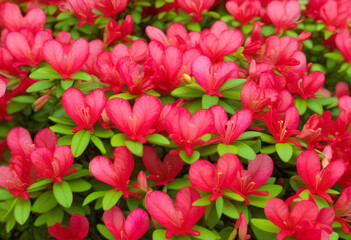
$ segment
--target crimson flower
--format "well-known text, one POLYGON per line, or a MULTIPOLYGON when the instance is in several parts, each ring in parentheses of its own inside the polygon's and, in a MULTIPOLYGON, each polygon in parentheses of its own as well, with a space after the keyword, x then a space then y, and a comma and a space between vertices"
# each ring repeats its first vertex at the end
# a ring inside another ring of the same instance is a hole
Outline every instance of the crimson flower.
POLYGON ((103 51, 104 45, 104 43, 99 39, 97 39, 90 42, 89 43, 89 56, 87 60, 82 67, 83 70, 88 73, 97 76, 98 78, 100 74, 99 69, 97 63, 97 59, 99 54, 103 51))
POLYGON ((154 124, 158 119, 160 115, 162 109, 162 105, 160 100, 156 97, 149 95, 143 95, 135 101, 134 105, 132 110, 129 102, 121 98, 114 98, 108 102, 106 108, 106 112, 111 121, 124 133, 133 141, 137 140, 142 143, 146 142, 145 136, 154 133, 155 129, 152 128, 154 124))
POLYGON ((194 189, 190 187, 184 187, 180 189, 176 196, 176 209, 171 198, 166 193, 159 191, 154 191, 146 195, 145 202, 146 207, 150 215, 160 224, 167 228, 166 234, 166 238, 171 238, 175 234, 176 236, 180 235, 191 234, 198 236, 201 234, 198 231, 191 229, 201 218, 205 212, 206 207, 200 206, 193 206, 192 203, 201 198, 200 194, 194 189))
POLYGON ((235 20, 239 20, 242 25, 244 25, 248 24, 251 19, 255 17, 260 16, 261 8, 261 2, 258 0, 231 0, 226 3, 226 8, 228 12, 232 15, 235 20))
POLYGON ((298 146, 299 147, 301 147, 301 145, 298 141, 293 139, 289 139, 289 137, 300 133, 297 129, 299 121, 299 115, 298 111, 296 107, 291 107, 289 108, 288 108, 284 115, 283 119, 279 116, 278 112, 274 109, 272 109, 265 115, 264 120, 268 128, 275 139, 277 143, 283 143, 290 142, 298 146))
POLYGON ((326 25, 326 30, 329 31, 336 31, 337 28, 342 29, 347 27, 347 24, 350 19, 351 15, 350 9, 351 5, 349 1, 338 1, 332 0, 334 1, 325 1, 323 5, 319 10, 319 15, 321 19, 326 25))
POLYGON ((189 171, 189 179, 192 185, 196 188, 203 191, 212 193, 210 197, 210 201, 213 202, 219 197, 225 194, 221 191, 230 187, 236 177, 237 173, 242 166, 241 162, 233 153, 228 153, 223 155, 218 159, 217 163, 212 164, 208 161, 204 160, 198 160, 191 165, 189 171))
POLYGON ((251 111, 246 109, 237 111, 228 121, 228 117, 223 107, 219 105, 214 105, 210 109, 215 117, 214 120, 214 133, 219 137, 216 139, 212 139, 209 141, 219 141, 225 144, 230 144, 238 138, 248 127, 251 123, 253 118, 251 111))
POLYGON ((162 162, 159 158, 155 150, 150 146, 144 146, 143 155, 142 159, 144 164, 146 168, 151 174, 148 179, 156 180, 155 186, 162 185, 167 185, 168 183, 173 181, 175 176, 177 176, 182 169, 184 164, 183 160, 179 156, 179 151, 173 150, 167 154, 162 162))
POLYGON ((56 71, 62 75, 63 80, 68 79, 73 79, 69 76, 79 71, 83 65, 87 60, 89 56, 89 43, 84 39, 76 39, 72 44, 68 45, 63 44, 56 40, 50 40, 46 41, 43 47, 42 51, 45 59, 56 71))
POLYGON ((345 233, 345 234, 349 234, 351 230, 351 229, 350 225, 346 222, 351 222, 351 187, 346 187, 342 192, 339 198, 334 205, 333 208, 335 212, 335 221, 338 221, 342 226, 342 228, 345 233))
POLYGON ((88 95, 84 96, 82 92, 78 88, 71 87, 65 91, 62 97, 62 104, 67 113, 78 126, 75 127, 72 132, 76 132, 82 129, 89 129, 93 134, 93 126, 98 119, 101 115, 105 107, 107 100, 106 96, 104 91, 100 89, 96 89, 90 92, 88 95))
POLYGON ((192 74, 199 85, 205 90, 208 95, 216 95, 221 98, 222 94, 217 90, 227 81, 233 79, 238 78, 238 66, 235 62, 229 61, 216 64, 212 65, 211 61, 208 57, 204 56, 198 56, 193 62, 191 68, 192 74))
POLYGON ((112 17, 116 16, 119 12, 123 11, 127 6, 129 1, 127 0, 99 0, 95 1, 95 7, 101 11, 104 12, 104 16, 102 17, 112 17))
POLYGON ((341 30, 340 31, 336 36, 335 39, 335 43, 339 51, 340 51, 344 58, 346 62, 351 63, 351 36, 350 31, 346 28, 345 28, 341 30))
POLYGON ((247 221, 245 216, 244 213, 241 212, 239 217, 235 224, 234 230, 235 229, 239 230, 238 231, 238 239, 241 240, 246 240, 251 238, 252 237, 248 234, 247 233, 247 221))
POLYGON ((329 194, 325 192, 332 187, 336 182, 338 182, 343 175, 345 171, 345 163, 341 160, 337 160, 330 163, 321 171, 321 165, 320 160, 317 153, 311 150, 308 150, 303 152, 298 156, 296 165, 297 169, 299 175, 306 185, 309 190, 312 194, 316 194, 326 199, 329 203, 333 202, 329 194))
POLYGON ((89 223, 87 218, 86 217, 79 214, 75 214, 71 216, 69 224, 69 228, 66 226, 61 226, 59 222, 58 222, 51 226, 49 226, 48 230, 51 236, 52 236, 59 240, 83 240, 87 235, 89 231, 89 223))
POLYGON ((206 109, 201 109, 196 112, 193 116, 190 114, 189 110, 184 107, 174 107, 169 113, 167 123, 167 128, 169 133, 169 137, 178 145, 182 147, 185 151, 187 155, 193 155, 193 146, 197 145, 201 145, 205 142, 199 138, 203 137, 202 136, 211 132, 214 126, 214 117, 211 111, 206 109))
POLYGON ((118 191, 122 191, 126 199, 131 195, 137 198, 141 198, 136 194, 128 191, 128 185, 130 176, 134 168, 134 161, 131 153, 125 146, 116 148, 115 149, 113 155, 114 161, 113 165, 110 160, 106 157, 102 156, 98 156, 93 159, 90 163, 90 170, 92 174, 95 178, 112 186, 118 191))
POLYGON ((137 240, 141 238, 146 232, 149 226, 149 217, 147 213, 143 209, 137 208, 131 211, 126 220, 120 208, 114 205, 112 208, 104 212, 103 217, 104 222, 107 228, 113 235, 117 240, 137 240))
POLYGON ((238 164, 238 170, 234 180, 229 188, 244 198, 247 205, 249 205, 249 201, 247 197, 249 195, 267 196, 269 193, 266 191, 257 191, 257 189, 263 185, 267 181, 271 175, 273 171, 273 162, 269 155, 263 154, 258 154, 254 160, 249 161, 247 170, 244 170, 242 164, 238 164))
POLYGON ((133 29, 133 19, 131 15, 127 15, 124 22, 120 25, 113 19, 112 19, 108 22, 104 31, 103 37, 105 45, 108 46, 119 40, 126 41, 126 36, 131 34, 133 29))

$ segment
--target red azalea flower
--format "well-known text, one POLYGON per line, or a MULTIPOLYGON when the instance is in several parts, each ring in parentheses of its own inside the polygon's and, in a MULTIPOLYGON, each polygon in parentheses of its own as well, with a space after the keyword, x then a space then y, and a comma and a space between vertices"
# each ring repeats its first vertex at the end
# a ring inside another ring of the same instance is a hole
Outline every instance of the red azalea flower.
POLYGON ((104 12, 104 16, 102 17, 115 17, 118 13, 122 11, 127 7, 129 0, 99 0, 95 1, 95 7, 101 11, 104 12))
POLYGON ((237 229, 239 233, 238 234, 238 239, 241 240, 246 240, 251 238, 252 237, 248 234, 247 233, 247 221, 245 216, 244 213, 241 212, 239 217, 235 224, 234 230, 235 229, 237 229))
POLYGON ((212 7, 215 2, 215 0, 176 0, 174 4, 175 4, 176 7, 182 9, 188 13, 189 14, 194 13, 194 15, 192 19, 194 21, 201 21, 202 19, 201 13, 206 10, 208 10, 212 7))
POLYGON ((127 15, 124 22, 120 25, 113 19, 112 19, 108 22, 104 31, 103 37, 105 45, 108 46, 119 40, 126 41, 127 39, 126 37, 132 33, 133 29, 133 19, 131 15, 127 15))
POLYGON ((249 201, 247 197, 249 195, 267 196, 269 193, 266 191, 257 191, 257 189, 263 185, 267 181, 271 175, 273 171, 273 162, 269 155, 264 154, 260 154, 256 156, 255 160, 250 160, 246 171, 240 163, 238 166, 238 171, 235 179, 231 185, 230 189, 242 196, 245 200, 245 204, 249 205, 249 201))
POLYGON ((132 155, 129 150, 125 147, 119 147, 115 148, 113 156, 114 160, 113 165, 110 160, 103 156, 98 156, 93 159, 90 163, 90 170, 92 174, 95 178, 112 186, 118 191, 122 191, 124 195, 124 198, 129 198, 129 194, 137 198, 141 198, 136 194, 128 191, 128 185, 130 176, 134 168, 134 161, 132 155))
POLYGON ((120 208, 114 205, 112 208, 104 212, 103 217, 104 222, 107 228, 117 240, 136 240, 141 238, 146 232, 149 226, 149 217, 147 213, 143 209, 137 208, 131 211, 126 219, 125 218, 120 208))
POLYGON ((146 195, 145 202, 146 207, 150 215, 160 224, 167 228, 166 238, 171 238, 175 234, 176 236, 188 234, 192 234, 198 236, 201 234, 198 231, 191 229, 201 218, 205 212, 206 207, 200 206, 193 206, 192 204, 201 197, 199 193, 194 189, 190 187, 184 187, 180 189, 176 196, 176 209, 171 198, 166 193, 159 191, 154 191, 146 195))
POLYGON ((146 142, 145 136, 154 133, 155 129, 152 128, 154 124, 158 119, 160 115, 162 107, 161 101, 156 97, 149 95, 143 95, 136 100, 132 109, 128 101, 121 98, 114 98, 110 100, 107 104, 106 108, 106 112, 111 121, 124 133, 133 141, 139 140, 142 144, 146 142))
POLYGON ((241 25, 245 25, 249 23, 251 19, 255 17, 260 16, 261 10, 262 10, 260 1, 258 0, 231 0, 226 3, 226 8, 228 12, 232 15, 234 19, 240 21, 241 25))
POLYGON ((177 176, 182 169, 184 164, 183 160, 179 156, 179 151, 175 150, 172 150, 167 154, 162 162, 159 158, 155 150, 150 146, 144 146, 143 155, 142 159, 144 164, 146 168, 151 174, 148 179, 156 180, 155 186, 162 185, 167 185, 168 183, 173 181, 175 176, 177 176))
POLYGON ((69 76, 79 71, 83 65, 87 60, 89 56, 89 45, 86 40, 81 38, 74 41, 69 45, 65 45, 56 40, 50 40, 46 41, 43 47, 43 54, 45 59, 56 71, 62 75, 63 80, 68 79, 73 79, 69 76))
POLYGON ((344 230, 345 234, 349 234, 351 230, 351 228, 348 222, 351 222, 351 187, 346 187, 342 192, 339 198, 334 205, 333 208, 335 212, 335 221, 338 221, 342 226, 343 232, 344 230))
POLYGON ((69 5, 70 5, 74 12, 75 16, 82 20, 76 24, 80 27, 81 27, 86 23, 90 24, 88 25, 93 25, 95 21, 98 17, 92 10, 94 9, 96 0, 83 0, 85 1, 77 0, 68 0, 69 5))
POLYGON ((199 56, 193 61, 192 66, 192 74, 199 85, 205 90, 208 95, 216 95, 221 98, 222 94, 217 90, 227 81, 233 79, 238 78, 238 65, 234 62, 229 61, 216 64, 212 65, 211 61, 208 57, 204 56, 199 56))
POLYGON ((98 77, 100 76, 100 72, 97 64, 97 60, 98 56, 103 50, 104 46, 103 42, 99 39, 97 39, 90 42, 89 43, 89 56, 87 60, 82 67, 83 70, 88 73, 92 75, 94 75, 98 77))
POLYGON ((58 222, 48 228, 49 234, 59 240, 83 240, 87 235, 89 231, 89 223, 87 218, 86 217, 79 214, 75 214, 71 216, 69 224, 69 228, 65 226, 60 226, 60 223, 58 222))
POLYGON ((206 109, 200 109, 192 116, 188 110, 184 107, 176 107, 171 110, 168 117, 168 121, 167 125, 170 138, 174 141, 174 143, 182 147, 185 151, 187 155, 193 155, 193 146, 197 145, 201 145, 205 142, 200 139, 203 135, 212 132, 214 125, 214 117, 211 111, 206 109))
POLYGON ((320 8, 319 13, 319 15, 321 19, 326 25, 326 30, 329 31, 336 31, 337 28, 341 29, 347 27, 347 23, 350 22, 351 18, 351 5, 349 1, 347 0, 341 0, 339 1, 334 0, 330 1, 325 1, 324 5, 320 8))
POLYGON ((237 173, 242 166, 241 162, 233 153, 228 153, 223 155, 218 159, 217 163, 212 164, 208 161, 204 160, 198 160, 191 165, 189 171, 189 179, 192 185, 199 190, 212 193, 210 199, 211 202, 215 201, 218 197, 223 196, 222 190, 228 189, 235 179, 237 173))
POLYGON ((100 89, 96 89, 90 92, 88 95, 84 96, 82 92, 78 88, 71 87, 65 91, 62 97, 62 104, 67 113, 78 126, 74 128, 72 132, 74 133, 82 129, 89 129, 93 134, 93 126, 98 119, 101 115, 104 109, 107 102, 107 99, 104 91, 100 89))

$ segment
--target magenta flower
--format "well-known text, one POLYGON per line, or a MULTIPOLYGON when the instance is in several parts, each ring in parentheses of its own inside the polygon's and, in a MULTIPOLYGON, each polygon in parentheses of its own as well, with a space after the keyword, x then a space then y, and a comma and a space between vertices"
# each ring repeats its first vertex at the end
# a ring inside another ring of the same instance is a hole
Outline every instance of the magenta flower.
POLYGON ((61 226, 59 222, 56 223, 48 228, 49 234, 59 240, 83 240, 87 235, 89 231, 89 223, 87 218, 86 217, 79 214, 75 214, 71 216, 69 224, 69 228, 66 226, 61 226))
POLYGON ((242 25, 245 25, 249 23, 251 19, 255 17, 260 16, 261 8, 261 2, 258 0, 231 0, 226 3, 226 8, 228 12, 232 15, 235 20, 239 20, 242 25))
POLYGON ((46 41, 43 47, 43 54, 45 59, 56 71, 62 75, 63 80, 68 79, 73 79, 69 76, 79 71, 83 65, 87 60, 89 56, 89 43, 84 39, 76 39, 73 43, 69 45, 65 45, 61 43, 56 40, 50 40, 46 41))
POLYGON ((106 108, 106 112, 108 116, 115 125, 133 141, 137 140, 142 143, 146 142, 145 136, 154 133, 155 129, 152 128, 154 124, 158 119, 160 115, 162 107, 161 101, 156 97, 149 95, 143 95, 135 101, 133 108, 132 109, 129 102, 121 98, 114 98, 110 100, 107 104, 106 108))
POLYGON ((105 45, 108 46, 119 40, 126 41, 126 37, 132 33, 133 27, 133 19, 131 15, 127 15, 124 22, 120 25, 113 19, 112 19, 108 22, 104 31, 104 37, 103 35, 105 45))
POLYGON ((88 73, 97 76, 98 78, 100 74, 99 69, 97 63, 97 59, 99 54, 103 51, 104 45, 104 43, 99 39, 97 39, 90 42, 89 43, 89 57, 82 67, 83 70, 88 73))
POLYGON ((215 0, 177 0, 176 2, 176 6, 184 10, 189 14, 194 13, 194 15, 192 19, 194 21, 201 21, 202 19, 201 13, 205 10, 209 10, 215 2, 215 0))
POLYGON ((177 176, 182 169, 184 164, 183 160, 179 156, 179 151, 172 150, 167 154, 162 162, 159 158, 155 150, 150 146, 144 146, 143 155, 142 159, 144 164, 146 168, 151 174, 148 179, 156 180, 155 186, 162 185, 167 185, 168 183, 173 181, 175 176, 177 176))
POLYGON ((204 56, 198 56, 193 62, 191 68, 192 74, 199 85, 205 90, 208 95, 216 95, 221 98, 222 94, 217 90, 227 81, 233 79, 238 78, 238 65, 234 62, 229 61, 216 64, 212 65, 211 61, 208 57, 204 56))
POLYGON ((107 228, 113 235, 117 240, 137 240, 141 238, 146 232, 149 226, 149 218, 148 214, 143 209, 137 208, 131 211, 126 220, 120 208, 114 205, 112 208, 104 212, 103 217, 104 222, 107 228))
POLYGON ((201 234, 198 231, 191 229, 201 218, 205 212, 206 207, 200 206, 193 206, 192 204, 201 197, 199 193, 194 189, 190 187, 184 187, 180 189, 176 196, 176 209, 172 200, 166 193, 159 191, 154 191, 146 195, 145 202, 146 207, 150 215, 160 224, 167 227, 166 238, 170 238, 174 235, 179 236, 179 235, 192 234, 198 236, 201 234))
POLYGON ((104 12, 104 17, 114 17, 120 12, 124 10, 127 6, 129 1, 127 0, 99 0, 95 1, 95 7, 103 12, 104 12))
POLYGON ((351 228, 348 222, 351 222, 351 187, 346 187, 342 192, 339 198, 334 205, 333 208, 335 212, 335 221, 338 221, 342 226, 343 232, 344 230, 345 234, 349 234, 351 230, 351 228))
POLYGON ((98 156, 93 159, 90 163, 90 170, 93 176, 100 181, 104 182, 114 187, 118 191, 122 191, 126 199, 131 195, 137 198, 141 198, 136 194, 128 191, 128 185, 130 176, 134 168, 134 161, 132 155, 129 150, 125 147, 119 147, 115 148, 113 156, 114 160, 113 165, 107 157, 102 156, 98 156))
POLYGON ((96 89, 90 92, 88 95, 84 96, 82 92, 78 88, 71 87, 65 91, 62 97, 62 104, 67 113, 78 126, 75 127, 72 132, 76 132, 82 129, 89 129, 93 134, 93 126, 98 119, 101 115, 104 109, 107 102, 107 99, 104 91, 100 89, 96 89))
POLYGON ((316 194, 326 199, 330 203, 334 202, 333 201, 328 193, 327 195, 326 191, 332 187, 336 182, 338 182, 343 175, 345 171, 345 165, 342 160, 338 160, 334 161, 329 164, 321 171, 321 165, 320 160, 317 153, 311 150, 308 150, 303 152, 298 156, 296 165, 297 169, 299 175, 306 185, 309 190, 312 194, 316 194))
POLYGON ((77 18, 81 19, 81 21, 76 24, 80 27, 81 27, 86 23, 90 24, 88 25, 93 25, 95 21, 98 17, 92 10, 94 9, 96 0, 86 0, 82 1, 78 0, 68 0, 69 5, 70 5, 73 10, 74 13, 77 18))
POLYGON ((203 191, 212 193, 210 197, 211 202, 215 201, 219 197, 225 194, 221 191, 229 188, 235 179, 238 171, 243 166, 237 156, 231 153, 228 153, 223 155, 218 159, 217 163, 212 164, 208 161, 204 160, 198 160, 191 165, 189 171, 189 179, 192 185, 196 188, 203 191))

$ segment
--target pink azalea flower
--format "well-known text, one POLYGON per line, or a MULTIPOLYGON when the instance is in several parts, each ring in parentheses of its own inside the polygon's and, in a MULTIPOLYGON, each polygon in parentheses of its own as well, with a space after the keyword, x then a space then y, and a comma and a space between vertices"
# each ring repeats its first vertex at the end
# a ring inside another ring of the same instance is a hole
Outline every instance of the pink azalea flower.
POLYGON ((292 0, 288 1, 283 1, 285 2, 277 1, 272 1, 267 5, 266 12, 268 17, 276 27, 276 33, 278 33, 282 30, 292 29, 297 27, 297 24, 295 22, 299 19, 301 12, 300 5, 299 7, 299 2, 296 0, 292 0))
POLYGON ((128 191, 128 185, 130 176, 134 168, 134 161, 132 155, 129 150, 125 147, 119 147, 115 148, 113 156, 114 160, 113 165, 107 157, 102 156, 98 156, 93 159, 90 163, 90 170, 92 174, 95 178, 112 186, 118 191, 122 191, 124 195, 124 198, 128 198, 130 194, 131 195, 137 198, 141 198, 136 194, 128 191))
POLYGON ((65 91, 62 97, 62 104, 67 113, 78 126, 74 128, 72 132, 76 132, 82 129, 89 129, 93 134, 93 126, 101 115, 104 109, 107 102, 107 99, 104 91, 100 89, 96 89, 90 92, 88 95, 84 96, 82 92, 78 88, 71 87, 65 91))
POLYGON ((127 39, 126 37, 132 33, 133 29, 133 19, 131 15, 127 15, 124 22, 120 25, 113 19, 112 19, 108 22, 104 31, 104 37, 103 35, 105 45, 108 46, 119 40, 126 41, 127 39))
POLYGON ((247 221, 245 216, 244 213, 241 212, 239 217, 235 224, 234 230, 235 229, 239 230, 238 231, 238 239, 241 240, 246 240, 251 238, 252 237, 248 234, 247 233, 247 221))
POLYGON ((215 117, 214 120, 214 133, 219 137, 216 139, 212 139, 209 141, 219 141, 225 144, 230 144, 238 138, 248 127, 251 123, 253 118, 251 111, 246 109, 240 110, 233 115, 229 121, 228 117, 223 107, 219 105, 214 105, 210 109, 215 117))
POLYGON ((332 187, 335 183, 339 181, 345 171, 345 165, 342 160, 338 160, 334 161, 329 164, 321 171, 321 165, 320 160, 317 153, 311 150, 308 150, 303 152, 298 156, 296 165, 297 169, 299 175, 306 185, 309 190, 312 194, 316 194, 326 199, 329 203, 333 202, 329 194, 325 192, 332 187))
POLYGON ((99 0, 95 1, 95 7, 101 11, 104 12, 104 17, 114 17, 120 12, 124 10, 127 6, 129 1, 127 0, 99 0))
POLYGON ((146 142, 145 136, 154 133, 155 129, 152 128, 154 124, 158 119, 160 115, 162 107, 161 101, 156 97, 149 95, 143 95, 135 101, 133 108, 131 107, 129 102, 121 98, 114 98, 110 100, 107 104, 106 108, 106 112, 111 121, 124 133, 133 141, 137 140, 142 143, 146 142))
POLYGON ((208 57, 204 56, 199 56, 193 61, 192 66, 192 74, 199 85, 205 90, 208 95, 216 95, 221 98, 222 94, 217 90, 227 81, 233 79, 238 78, 238 65, 234 62, 229 61, 216 64, 212 65, 211 61, 208 57))
POLYGON ((150 215, 160 224, 167 227, 166 238, 170 238, 174 235, 179 236, 179 235, 192 234, 198 236, 201 234, 198 231, 191 229, 201 218, 205 212, 206 207, 200 206, 193 206, 192 204, 201 197, 199 193, 194 189, 190 187, 184 187, 180 189, 176 196, 176 209, 172 200, 166 193, 159 191, 154 191, 146 195, 145 202, 146 207, 150 215))
POLYGON ((43 54, 45 59, 56 71, 62 75, 63 80, 68 79, 73 79, 69 76, 79 71, 83 65, 87 60, 89 56, 89 46, 88 42, 84 39, 77 39, 70 45, 65 45, 61 43, 56 40, 50 40, 46 41, 43 47, 43 54))
POLYGON ((243 34, 239 30, 233 29, 229 29, 227 24, 222 21, 216 21, 210 29, 206 29, 202 31, 200 41, 200 46, 202 53, 210 58, 213 62, 217 60, 222 61, 224 56, 228 55, 235 52, 243 43, 244 39, 243 34))
POLYGON ((350 53, 351 47, 351 36, 350 32, 347 28, 343 28, 337 35, 336 33, 335 42, 336 46, 343 56, 346 62, 351 63, 351 51, 350 53))
POLYGON ((342 192, 339 198, 334 205, 333 208, 335 212, 335 221, 338 221, 342 226, 343 232, 344 230, 345 234, 349 234, 351 230, 351 228, 348 222, 351 222, 351 187, 346 187, 342 192))
POLYGON ((99 54, 103 51, 104 46, 103 42, 99 39, 97 39, 90 42, 89 43, 89 56, 87 60, 82 67, 83 70, 88 73, 95 76, 99 77, 100 73, 97 63, 97 59, 99 54))
POLYGON ((336 82, 334 94, 337 98, 341 98, 343 96, 350 96, 350 90, 348 84, 345 82, 341 81, 337 83, 336 82))
POLYGON ((273 171, 273 162, 269 155, 263 154, 258 154, 254 160, 249 161, 247 170, 244 170, 242 164, 238 164, 238 171, 235 177, 236 177, 232 184, 231 183, 230 189, 242 196, 245 200, 245 204, 249 205, 249 201, 247 197, 249 195, 267 196, 269 193, 266 191, 257 191, 257 189, 263 185, 267 181, 271 175, 273 171))
POLYGON ((331 31, 336 31, 337 28, 342 29, 346 27, 347 27, 347 23, 350 22, 351 18, 351 13, 350 9, 351 5, 349 1, 341 0, 339 1, 334 0, 330 1, 324 1, 324 2, 323 6, 319 9, 319 15, 321 19, 326 25, 326 30, 331 31))
POLYGON ((79 214, 75 214, 71 216, 69 224, 69 228, 65 226, 61 226, 59 222, 56 223, 48 228, 49 234, 59 240, 83 240, 87 235, 89 231, 89 223, 87 218, 86 217, 79 214))
POLYGON ((88 25, 93 25, 98 16, 92 11, 94 9, 96 0, 86 0, 82 1, 78 0, 68 0, 69 5, 70 5, 74 12, 75 16, 82 20, 76 24, 80 27, 81 27, 86 23, 90 24, 88 25))
POLYGON ((233 153, 228 153, 223 155, 218 159, 217 163, 212 164, 208 161, 204 160, 198 160, 191 165, 189 171, 189 179, 192 185, 199 190, 212 193, 210 197, 210 201, 213 202, 219 197, 225 194, 221 191, 230 187, 233 182, 234 181, 238 171, 242 165, 239 159, 233 153))
POLYGON ((151 174, 148 179, 156 180, 155 186, 162 185, 167 185, 168 183, 173 181, 175 176, 177 176, 182 169, 184 164, 183 160, 179 156, 179 151, 172 150, 167 154, 162 162, 159 158, 155 150, 150 146, 144 146, 143 155, 142 159, 144 164, 146 168, 151 174))
POLYGON ((249 23, 251 19, 255 17, 260 16, 261 9, 261 4, 259 0, 231 0, 226 3, 226 8, 228 12, 232 15, 235 20, 239 20, 242 25, 245 25, 249 23))
POLYGON ((126 220, 120 208, 114 205, 112 208, 104 212, 103 217, 104 222, 107 228, 113 235, 117 240, 137 240, 141 238, 146 232, 149 226, 149 218, 148 214, 143 209, 137 208, 131 211, 126 220))
POLYGON ((176 107, 171 110, 169 114, 167 123, 169 135, 172 140, 178 145, 182 147, 185 151, 187 155, 193 155, 193 146, 197 145, 201 145, 205 142, 200 139, 203 135, 212 132, 214 125, 214 117, 211 111, 206 109, 200 109, 192 116, 188 110, 184 107, 176 107))
POLYGON ((196 21, 201 21, 202 19, 201 13, 206 10, 209 10, 215 2, 215 0, 176 0, 175 3, 177 7, 184 10, 189 14, 194 13, 193 19, 191 20, 196 21))

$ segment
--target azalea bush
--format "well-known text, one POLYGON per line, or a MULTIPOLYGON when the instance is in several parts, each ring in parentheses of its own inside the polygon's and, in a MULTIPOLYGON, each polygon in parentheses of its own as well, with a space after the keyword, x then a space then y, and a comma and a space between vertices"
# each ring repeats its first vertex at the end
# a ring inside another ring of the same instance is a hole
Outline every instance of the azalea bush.
POLYGON ((277 239, 319 240, 350 239, 351 205, 351 100, 349 89, 351 82, 351 0, 283 0, 61 0, 2 1, 0 8, 0 239, 114 239, 121 240, 152 239, 156 240, 277 239))

